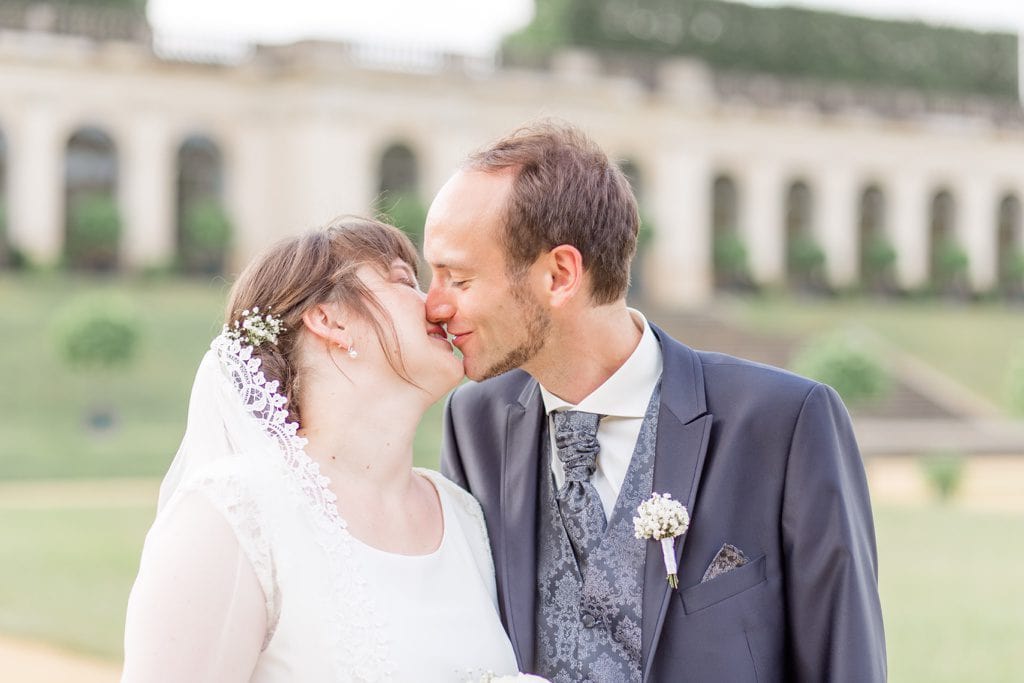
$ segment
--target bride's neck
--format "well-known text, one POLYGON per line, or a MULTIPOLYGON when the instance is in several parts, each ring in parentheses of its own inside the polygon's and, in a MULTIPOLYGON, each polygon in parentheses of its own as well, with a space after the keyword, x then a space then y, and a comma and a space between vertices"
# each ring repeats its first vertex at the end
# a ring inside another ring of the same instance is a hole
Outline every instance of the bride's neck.
POLYGON ((300 435, 309 440, 305 450, 336 486, 373 488, 377 495, 387 496, 391 492, 401 496, 407 488, 412 474, 413 442, 417 426, 426 409, 422 398, 403 388, 397 390, 379 389, 371 391, 352 385, 341 387, 336 384, 311 382, 303 391, 300 435))

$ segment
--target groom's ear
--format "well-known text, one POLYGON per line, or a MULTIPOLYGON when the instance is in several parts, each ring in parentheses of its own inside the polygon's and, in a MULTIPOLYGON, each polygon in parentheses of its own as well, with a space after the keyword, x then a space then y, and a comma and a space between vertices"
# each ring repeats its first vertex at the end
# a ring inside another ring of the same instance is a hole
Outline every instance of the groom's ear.
POLYGON ((302 315, 303 324, 307 331, 315 337, 321 339, 330 345, 348 349, 352 343, 352 337, 346 329, 337 306, 332 304, 318 304, 305 311, 302 315))
POLYGON ((555 247, 541 257, 544 261, 545 270, 545 281, 550 304, 554 307, 561 307, 574 299, 584 286, 585 274, 581 252, 573 246, 563 244, 555 247))

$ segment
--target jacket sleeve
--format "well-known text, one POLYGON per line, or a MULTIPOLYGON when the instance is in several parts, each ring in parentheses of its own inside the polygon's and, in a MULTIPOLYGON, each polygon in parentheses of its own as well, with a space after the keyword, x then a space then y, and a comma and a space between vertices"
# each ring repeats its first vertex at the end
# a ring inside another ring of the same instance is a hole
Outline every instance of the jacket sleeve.
POLYGON ((787 610, 791 651, 787 654, 796 681, 845 681, 863 683, 886 680, 886 659, 884 635, 877 580, 877 555, 871 508, 864 469, 847 412, 835 390, 819 384, 807 394, 795 426, 788 459, 783 503, 782 526, 787 610))
POLYGON ((464 489, 470 490, 462 461, 456 436, 453 412, 453 404, 458 393, 458 388, 448 396, 444 411, 444 420, 441 447, 441 471, 443 475, 464 489))

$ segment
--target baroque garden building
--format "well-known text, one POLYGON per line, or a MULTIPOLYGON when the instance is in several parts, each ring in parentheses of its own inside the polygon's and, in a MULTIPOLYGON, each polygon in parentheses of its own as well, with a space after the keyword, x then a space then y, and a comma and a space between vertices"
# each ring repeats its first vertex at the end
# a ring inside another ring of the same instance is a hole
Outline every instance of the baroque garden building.
MULTIPOLYGON (((903 291, 951 287, 977 293, 1021 287, 1024 115, 1014 92, 927 92, 902 84, 857 83, 723 66, 707 55, 667 52, 642 59, 611 59, 601 45, 570 36, 527 58, 511 49, 495 60, 320 42, 207 54, 204 46, 153 40, 141 15, 120 19, 53 6, 11 4, 0 13, 0 205, 3 251, 40 265, 65 260, 74 238, 80 198, 107 197, 121 224, 109 253, 82 265, 134 269, 161 266, 180 259, 188 248, 182 230, 190 210, 204 199, 222 206, 234 229, 229 260, 233 267, 279 236, 320 224, 341 213, 369 213, 381 208, 422 218, 423 207, 467 152, 532 117, 551 114, 580 124, 621 162, 640 196, 645 232, 642 276, 645 293, 664 305, 698 305, 718 288, 739 284, 849 288, 870 284, 903 291)), ((704 32, 724 29, 706 19, 704 32)))

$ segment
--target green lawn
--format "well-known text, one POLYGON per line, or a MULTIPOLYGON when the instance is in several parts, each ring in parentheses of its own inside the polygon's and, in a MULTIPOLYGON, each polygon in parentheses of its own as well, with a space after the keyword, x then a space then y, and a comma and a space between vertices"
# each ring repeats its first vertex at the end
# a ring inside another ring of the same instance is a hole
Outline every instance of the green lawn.
POLYGON ((1024 310, 998 302, 981 302, 968 305, 937 301, 892 300, 884 301, 860 298, 808 299, 766 295, 723 302, 720 309, 738 323, 753 330, 796 337, 848 328, 867 328, 998 405, 1007 407, 1006 374, 1013 356, 1024 351, 1024 310))
POLYGON ((154 505, 145 507, 33 509, 0 507, 0 544, 4 558, 0 565, 0 632, 41 640, 109 659, 121 658, 125 611, 129 589, 137 571, 143 538, 153 517, 154 505))
MULTIPOLYGON (((153 507, 134 498, 88 500, 49 498, 43 501, 11 494, 18 479, 161 476, 174 454, 183 430, 192 375, 212 336, 218 332, 227 286, 224 281, 94 280, 39 275, 28 278, 0 277, 0 378, 0 484, 0 550, 0 631, 39 638, 108 658, 119 658, 125 604, 153 507), (58 359, 51 330, 55 313, 71 298, 96 289, 112 291, 138 309, 144 332, 139 360, 128 373, 104 383, 67 372, 58 359), (98 401, 117 406, 118 427, 103 435, 92 433, 82 421, 88 407, 98 401)), ((884 505, 876 511, 885 616, 893 681, 1010 681, 1024 669, 1024 585, 1015 578, 1024 562, 1024 515, 972 513, 958 507, 898 508, 884 505)), ((990 303, 968 307, 905 301, 880 304, 861 300, 799 301, 766 297, 720 303, 726 313, 750 329, 796 335, 855 325, 867 327, 998 403, 1003 399, 1003 377, 1009 357, 1024 341, 1024 318, 1019 311, 990 303)), ((425 418, 415 443, 417 464, 436 467, 441 426, 439 404, 425 418)))
POLYGON ((1019 681, 1024 667, 1024 588, 1018 568, 1024 560, 1024 515, 969 513, 958 507, 899 508, 884 506, 875 511, 880 561, 880 582, 889 657, 890 680, 896 682, 961 683, 1002 682, 1019 681))
MULTIPOLYGON (((1024 515, 970 513, 959 507, 901 508, 883 505, 876 512, 881 569, 880 578, 889 654, 890 679, 907 683, 1006 682, 1017 680, 1024 664, 1024 585, 1016 578, 1024 561, 1024 515)), ((151 506, 126 505, 118 508, 67 507, 62 509, 0 508, 0 547, 5 548, 5 561, 0 564, 0 631, 40 639, 113 660, 120 658, 126 598, 137 569, 142 540, 154 513, 151 506)))
MULTIPOLYGON (((176 451, 185 426, 188 398, 195 370, 212 337, 218 333, 228 286, 222 278, 207 282, 154 280, 106 280, 35 276, 27 278, 0 277, 0 325, 5 341, 0 347, 0 372, 4 390, 0 392, 0 479, 59 478, 161 475, 176 451), (129 371, 104 381, 70 372, 61 362, 52 330, 54 317, 70 299, 103 290, 127 301, 138 313, 142 327, 141 353, 129 371), (86 409, 97 403, 115 406, 118 414, 118 427, 100 435, 85 426, 86 409)), ((440 424, 440 405, 427 415, 416 443, 418 464, 436 466, 440 424)))

